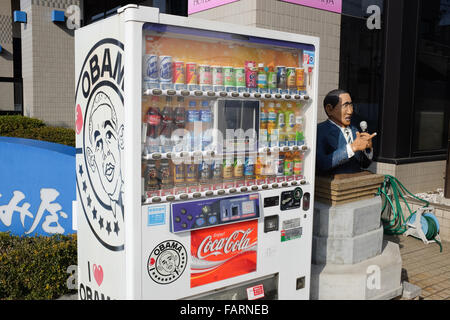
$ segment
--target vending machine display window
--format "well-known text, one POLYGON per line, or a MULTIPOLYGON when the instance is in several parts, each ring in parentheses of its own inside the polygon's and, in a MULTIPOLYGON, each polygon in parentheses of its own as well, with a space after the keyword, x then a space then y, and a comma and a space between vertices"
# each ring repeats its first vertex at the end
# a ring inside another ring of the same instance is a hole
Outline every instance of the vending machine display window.
POLYGON ((312 75, 310 66, 314 59, 314 47, 306 44, 244 36, 219 32, 146 23, 143 28, 142 91, 142 202, 169 200, 219 194, 230 191, 255 191, 267 184, 275 183, 286 186, 304 179, 303 164, 307 149, 304 131, 304 109, 308 106, 312 75))

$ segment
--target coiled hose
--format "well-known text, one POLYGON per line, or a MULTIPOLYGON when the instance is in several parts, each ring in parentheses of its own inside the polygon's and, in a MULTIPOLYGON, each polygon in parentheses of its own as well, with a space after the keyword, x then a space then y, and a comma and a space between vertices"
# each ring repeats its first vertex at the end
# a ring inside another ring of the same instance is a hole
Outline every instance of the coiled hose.
MULTIPOLYGON (((409 220, 416 212, 415 210, 413 213, 405 197, 408 195, 415 199, 424 203, 423 209, 429 206, 429 202, 414 195, 410 191, 406 189, 400 181, 391 175, 385 175, 384 181, 378 189, 377 195, 381 195, 384 200, 381 213, 381 219, 383 223, 384 233, 390 235, 400 235, 406 232, 407 228, 406 224, 409 220), (401 206, 400 199, 404 202, 409 211, 409 215, 406 219, 401 206), (388 204, 391 211, 386 214, 385 211, 388 207, 388 204)), ((428 224, 428 229, 425 237, 429 240, 434 240, 440 247, 440 251, 442 252, 442 244, 434 238, 438 235, 438 228, 434 219, 425 215, 422 217, 424 217, 428 224)))

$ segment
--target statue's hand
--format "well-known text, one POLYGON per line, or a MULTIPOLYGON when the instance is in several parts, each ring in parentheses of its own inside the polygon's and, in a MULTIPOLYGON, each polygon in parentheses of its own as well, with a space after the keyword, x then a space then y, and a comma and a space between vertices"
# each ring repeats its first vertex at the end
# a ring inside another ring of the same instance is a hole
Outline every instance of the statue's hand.
POLYGON ((353 152, 362 151, 366 149, 371 149, 373 145, 372 144, 372 140, 376 135, 376 133, 372 134, 373 135, 366 133, 361 133, 357 132, 356 135, 357 136, 353 143, 351 145, 353 152))

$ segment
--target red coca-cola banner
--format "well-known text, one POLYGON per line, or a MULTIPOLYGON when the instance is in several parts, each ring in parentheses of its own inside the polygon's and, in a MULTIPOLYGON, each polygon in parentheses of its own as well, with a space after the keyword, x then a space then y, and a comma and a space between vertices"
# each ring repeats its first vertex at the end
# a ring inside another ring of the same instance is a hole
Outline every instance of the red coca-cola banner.
POLYGON ((234 277, 256 271, 257 261, 257 220, 253 220, 234 224, 199 230, 191 232, 191 254, 192 258, 191 267, 191 288, 234 277))

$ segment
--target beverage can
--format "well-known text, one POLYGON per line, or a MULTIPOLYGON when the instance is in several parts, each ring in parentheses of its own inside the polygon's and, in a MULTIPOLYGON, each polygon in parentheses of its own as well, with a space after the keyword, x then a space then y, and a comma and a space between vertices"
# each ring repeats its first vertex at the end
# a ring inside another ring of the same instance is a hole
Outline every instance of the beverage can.
POLYGON ((286 73, 286 80, 287 88, 292 89, 296 89, 296 69, 292 67, 288 67, 286 73))
POLYGON ((223 161, 223 178, 226 179, 232 179, 233 177, 233 165, 234 165, 232 157, 226 157, 223 161))
POLYGON ((234 68, 236 83, 237 91, 240 92, 245 92, 246 90, 245 70, 245 68, 239 67, 238 68, 234 68))
POLYGON ((184 184, 185 180, 185 171, 184 173, 185 167, 183 163, 177 163, 179 164, 173 163, 173 172, 174 182, 175 186, 180 186, 184 184))
POLYGON ((302 175, 303 164, 301 159, 295 159, 294 161, 293 170, 293 174, 296 175, 302 175))
POLYGON ((190 63, 186 63, 186 71, 185 75, 186 79, 186 83, 189 90, 197 90, 198 88, 197 68, 197 64, 192 62, 188 62, 190 63))
POLYGON ((221 66, 213 66, 212 69, 212 78, 213 90, 217 92, 219 91, 223 91, 224 89, 224 78, 223 67, 221 66))
POLYGON ((296 71, 296 82, 297 90, 301 93, 305 93, 306 91, 305 73, 303 68, 297 68, 296 71))
POLYGON ((238 179, 243 177, 244 175, 244 165, 245 159, 242 157, 236 157, 236 158, 233 165, 233 176, 238 179))
POLYGON ((277 85, 277 73, 273 71, 269 71, 268 74, 268 78, 267 80, 268 84, 268 88, 269 88, 271 93, 276 93, 277 85))
POLYGON ((223 67, 219 66, 212 66, 212 84, 215 86, 223 86, 224 84, 224 78, 223 71, 223 67))
POLYGON ((212 90, 212 76, 211 67, 208 65, 199 65, 198 70, 199 81, 200 89, 203 90, 212 90))
POLYGON ((170 187, 174 186, 173 185, 171 180, 172 176, 170 173, 169 160, 165 159, 163 159, 162 161, 161 159, 159 170, 159 176, 161 187, 162 189, 170 187))
POLYGON ((244 175, 246 178, 253 177, 254 175, 255 158, 256 157, 252 155, 248 155, 247 157, 246 155, 244 166, 244 175))
POLYGON ((215 159, 212 165, 211 172, 212 170, 212 179, 214 183, 221 181, 222 177, 222 167, 223 163, 222 163, 221 159, 215 159))
POLYGON ((158 173, 156 165, 156 161, 151 160, 147 162, 146 168, 144 174, 145 186, 145 190, 148 191, 156 190, 159 188, 158 181, 158 173))
POLYGON ((282 90, 285 90, 287 86, 286 79, 286 67, 284 66, 278 66, 276 67, 277 71, 277 87, 282 90))
POLYGON ((172 64, 172 57, 170 56, 159 56, 159 61, 158 65, 159 73, 159 79, 161 87, 161 89, 172 89, 173 87, 172 64))
POLYGON ((175 61, 173 64, 173 80, 174 86, 176 90, 181 90, 186 89, 185 80, 185 65, 183 61, 175 61))
POLYGON ((199 166, 199 170, 198 168, 199 174, 199 182, 204 183, 208 183, 210 179, 211 173, 211 164, 206 161, 203 160, 199 166))
POLYGON ((236 89, 236 83, 235 72, 234 68, 230 66, 225 66, 227 67, 223 67, 224 78, 224 82, 225 90, 228 91, 235 91, 236 89))
POLYGON ((186 183, 190 183, 190 184, 198 182, 197 181, 198 171, 198 167, 196 164, 186 163, 185 166, 185 179, 186 183))
POLYGON ((277 171, 276 175, 279 176, 284 176, 284 165, 285 155, 281 153, 280 152, 277 162, 277 171))
POLYGON ((158 56, 153 54, 146 54, 145 56, 144 54, 143 69, 143 81, 144 89, 159 88, 159 84, 158 61, 158 56))

